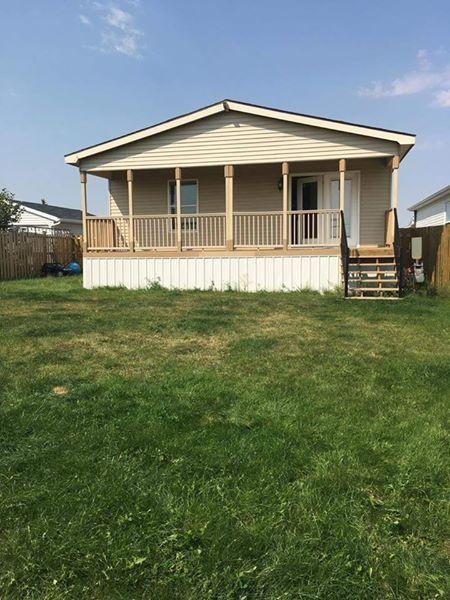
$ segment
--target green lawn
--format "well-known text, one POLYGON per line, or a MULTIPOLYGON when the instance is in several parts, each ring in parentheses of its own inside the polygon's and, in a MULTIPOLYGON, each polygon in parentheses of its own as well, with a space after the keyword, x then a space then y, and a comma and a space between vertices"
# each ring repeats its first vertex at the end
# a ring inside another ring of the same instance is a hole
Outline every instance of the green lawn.
POLYGON ((309 293, 271 294, 107 290, 84 291, 78 278, 0 283, 0 598, 167 599, 426 599, 450 597, 449 476, 448 415, 450 395, 450 300, 412 296, 398 302, 361 302, 309 293))

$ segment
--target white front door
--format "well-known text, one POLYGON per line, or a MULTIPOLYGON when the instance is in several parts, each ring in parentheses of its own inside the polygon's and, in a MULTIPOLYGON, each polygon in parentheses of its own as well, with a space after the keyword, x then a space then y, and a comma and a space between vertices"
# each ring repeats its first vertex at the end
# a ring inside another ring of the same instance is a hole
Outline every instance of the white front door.
MULTIPOLYGON (((344 216, 348 245, 355 248, 359 243, 359 172, 347 172, 345 176, 345 193, 344 216)), ((339 209, 339 173, 324 174, 324 186, 323 207, 331 209, 339 209)))

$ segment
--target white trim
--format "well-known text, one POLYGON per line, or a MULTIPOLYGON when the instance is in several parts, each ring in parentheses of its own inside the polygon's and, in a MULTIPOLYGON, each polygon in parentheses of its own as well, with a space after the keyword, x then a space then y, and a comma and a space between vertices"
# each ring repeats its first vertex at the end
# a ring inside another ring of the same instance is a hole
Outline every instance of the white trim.
POLYGON ((56 224, 61 220, 57 216, 51 215, 47 213, 24 205, 19 202, 17 202, 22 208, 24 212, 28 212, 31 214, 45 218, 51 221, 56 224))
MULTIPOLYGON (((348 236, 348 243, 351 248, 356 248, 360 246, 360 197, 361 175, 359 170, 352 170, 350 171, 345 171, 345 180, 349 180, 352 181, 352 203, 351 207, 352 211, 351 217, 352 221, 352 226, 355 222, 356 231, 354 231, 354 237, 348 236)), ((330 189, 327 185, 333 181, 339 182, 339 172, 329 172, 324 175, 324 199, 329 199, 330 189)))
POLYGON ((150 127, 71 153, 65 156, 65 163, 76 165, 82 159, 103 152, 179 127, 224 111, 229 110, 300 124, 306 125, 396 142, 401 146, 401 154, 404 155, 415 143, 415 135, 405 133, 382 130, 371 127, 348 123, 317 117, 286 112, 278 110, 246 104, 231 100, 224 100, 213 105, 150 127))
POLYGON ((421 201, 409 207, 408 210, 411 211, 417 210, 435 201, 440 199, 450 193, 450 185, 445 187, 427 197, 421 201))
MULTIPOLYGON (((318 197, 318 208, 324 208, 325 190, 325 181, 326 177, 334 178, 335 176, 339 181, 339 171, 326 171, 322 172, 298 173, 289 173, 288 202, 289 210, 292 210, 292 178, 299 178, 320 177, 321 181, 319 184, 318 193, 320 193, 320 197, 318 197)), ((361 170, 351 170, 346 172, 346 179, 352 176, 353 182, 356 178, 356 187, 355 191, 356 199, 356 214, 354 215, 357 225, 357 230, 354 242, 351 247, 360 247, 360 208, 361 186, 361 170)))

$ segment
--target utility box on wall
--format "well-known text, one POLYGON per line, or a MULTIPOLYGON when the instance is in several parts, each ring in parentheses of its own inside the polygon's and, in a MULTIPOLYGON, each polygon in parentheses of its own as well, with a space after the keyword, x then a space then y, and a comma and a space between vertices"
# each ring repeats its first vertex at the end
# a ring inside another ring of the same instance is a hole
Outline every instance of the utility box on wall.
POLYGON ((422 237, 412 237, 411 240, 411 256, 413 260, 421 260, 422 258, 422 237))

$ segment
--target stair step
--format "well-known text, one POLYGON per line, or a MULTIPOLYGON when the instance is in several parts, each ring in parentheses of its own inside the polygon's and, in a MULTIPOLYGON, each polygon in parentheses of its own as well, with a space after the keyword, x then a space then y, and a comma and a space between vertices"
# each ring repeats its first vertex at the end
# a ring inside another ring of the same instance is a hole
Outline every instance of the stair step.
POLYGON ((362 282, 383 283, 397 283, 397 278, 391 277, 393 278, 385 278, 365 277, 361 277, 359 278, 349 278, 349 282, 362 282))
POLYGON ((401 300, 401 298, 397 296, 349 296, 345 299, 356 300, 401 300))
POLYGON ((398 264, 394 261, 396 260, 382 261, 383 262, 373 261, 371 262, 366 260, 366 259, 362 261, 357 258, 351 258, 349 264, 350 265, 356 265, 367 266, 371 267, 376 266, 384 267, 386 265, 393 265, 398 264))
POLYGON ((361 278, 373 280, 379 279, 386 280, 397 279, 397 273, 393 272, 361 272, 349 271, 349 278, 354 279, 361 279, 361 278))
POLYGON ((368 292, 397 292, 399 289, 397 284, 396 286, 385 288, 387 287, 361 287, 349 288, 349 291, 368 292))

